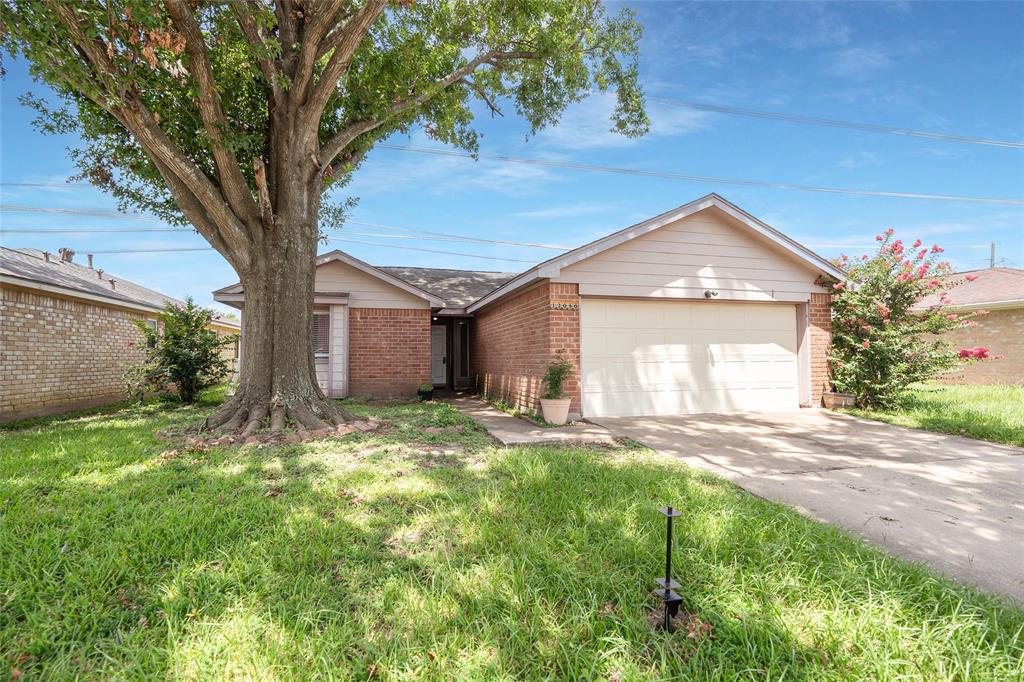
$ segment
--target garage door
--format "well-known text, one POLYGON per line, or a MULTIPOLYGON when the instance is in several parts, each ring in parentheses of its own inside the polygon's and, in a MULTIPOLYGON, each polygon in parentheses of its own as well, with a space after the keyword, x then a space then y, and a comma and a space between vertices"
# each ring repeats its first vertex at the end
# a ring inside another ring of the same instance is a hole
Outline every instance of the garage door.
POLYGON ((619 416, 666 415, 707 412, 763 411, 798 408, 798 375, 795 307, 791 305, 584 298, 581 303, 581 355, 583 416, 619 416))

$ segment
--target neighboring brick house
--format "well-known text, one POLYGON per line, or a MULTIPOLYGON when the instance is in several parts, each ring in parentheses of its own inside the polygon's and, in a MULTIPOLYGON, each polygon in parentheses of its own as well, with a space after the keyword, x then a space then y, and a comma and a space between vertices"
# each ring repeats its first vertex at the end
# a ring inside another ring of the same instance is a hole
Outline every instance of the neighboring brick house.
MULTIPOLYGON (((826 355, 831 336, 829 289, 817 284, 821 277, 845 279, 846 274, 824 259, 720 197, 712 194, 566 253, 519 274, 424 268, 374 267, 336 250, 318 258, 314 299, 314 352, 321 386, 332 397, 411 395, 424 380, 437 386, 470 387, 522 409, 537 410, 544 367, 561 351, 575 367, 566 387, 572 399, 571 412, 585 417, 753 410, 778 410, 819 404, 827 381, 826 355)), ((244 290, 236 284, 214 292, 215 300, 244 308, 244 290)))
MULTIPOLYGON (((948 290, 949 305, 956 312, 987 310, 987 314, 975 317, 976 327, 956 329, 942 336, 958 349, 982 347, 989 349, 990 356, 1001 355, 1000 359, 975 362, 959 367, 944 375, 940 380, 949 383, 988 384, 1024 384, 1024 270, 1001 267, 952 274, 947 278, 956 283, 948 290)), ((922 300, 918 307, 927 307, 938 303, 938 297, 933 295, 922 300)))
MULTIPOLYGON (((59 257, 39 250, 0 248, 0 421, 53 413, 125 399, 123 372, 128 365, 143 359, 142 337, 133 320, 141 319, 155 321, 155 315, 167 301, 181 303, 162 294, 93 268, 91 255, 87 267, 74 262, 74 252, 62 248, 59 257)), ((238 334, 239 324, 227 319, 218 319, 212 327, 219 334, 238 334)))

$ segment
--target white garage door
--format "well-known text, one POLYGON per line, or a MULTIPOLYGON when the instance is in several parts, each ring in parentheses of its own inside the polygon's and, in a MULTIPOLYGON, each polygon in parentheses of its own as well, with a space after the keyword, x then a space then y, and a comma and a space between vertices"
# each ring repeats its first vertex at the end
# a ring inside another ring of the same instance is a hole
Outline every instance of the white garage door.
POLYGON ((581 348, 583 416, 613 416, 668 415, 692 413, 778 410, 798 407, 798 374, 795 306, 772 304, 661 301, 585 298, 581 302, 581 348))

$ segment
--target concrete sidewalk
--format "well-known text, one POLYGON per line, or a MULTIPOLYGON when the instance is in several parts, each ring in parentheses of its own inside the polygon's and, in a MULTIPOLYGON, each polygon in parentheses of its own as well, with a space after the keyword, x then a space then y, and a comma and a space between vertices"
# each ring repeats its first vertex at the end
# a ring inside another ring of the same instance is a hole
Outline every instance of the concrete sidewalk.
POLYGON ((476 398, 466 397, 457 397, 448 401, 460 411, 475 420, 485 427, 490 435, 504 445, 588 443, 586 444, 614 444, 614 435, 606 428, 592 424, 582 422, 569 426, 550 428, 541 427, 503 412, 476 398))

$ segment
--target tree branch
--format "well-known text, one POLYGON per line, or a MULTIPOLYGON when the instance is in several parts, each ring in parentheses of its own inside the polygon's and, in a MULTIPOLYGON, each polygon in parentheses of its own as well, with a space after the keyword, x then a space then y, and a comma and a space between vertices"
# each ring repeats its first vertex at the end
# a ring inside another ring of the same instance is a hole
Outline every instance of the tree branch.
MULTIPOLYGON (((315 14, 306 22, 290 94, 293 104, 299 105, 305 100, 307 88, 312 81, 318 52, 322 41, 329 32, 341 8, 341 0, 324 0, 317 9, 315 14)), ((310 12, 311 8, 307 8, 305 12, 310 12)))
MULTIPOLYGON (((366 0, 365 4, 346 22, 342 28, 332 35, 326 51, 333 49, 332 55, 315 85, 306 106, 306 115, 318 121, 330 98, 334 94, 339 79, 349 66, 356 50, 376 20, 386 7, 386 0, 366 0)), ((314 52, 322 46, 313 45, 314 52)))
POLYGON ((282 98, 282 91, 277 78, 281 75, 273 61, 267 56, 265 49, 267 38, 263 34, 256 22, 251 10, 248 0, 230 0, 231 8, 241 29, 252 49, 252 53, 268 85, 275 105, 279 105, 282 98))
POLYGON ((155 117, 136 95, 117 83, 118 69, 111 61, 101 40, 88 38, 72 10, 61 2, 50 2, 51 7, 72 38, 80 56, 95 76, 101 94, 91 94, 86 90, 82 90, 96 105, 116 118, 134 137, 161 171, 161 176, 175 178, 175 185, 183 196, 186 189, 202 207, 209 219, 217 229, 203 234, 214 244, 242 247, 248 242, 249 236, 243 225, 227 204, 220 190, 203 171, 176 146, 161 129, 155 117))
POLYGON ((354 122, 339 131, 321 147, 320 158, 320 166, 329 166, 335 157, 343 151, 345 147, 358 137, 383 125, 392 118, 426 102, 452 84, 464 79, 482 65, 498 63, 507 55, 521 53, 502 53, 491 51, 479 55, 464 65, 432 83, 418 96, 398 101, 381 116, 374 119, 366 119, 354 122))
POLYGON ((254 224, 259 215, 254 199, 235 156, 228 147, 224 138, 224 132, 228 127, 221 105, 209 56, 200 26, 186 0, 165 0, 165 6, 172 21, 177 29, 185 37, 185 49, 189 56, 189 70, 198 89, 197 108, 211 142, 213 156, 224 195, 233 211, 247 223, 254 224))

